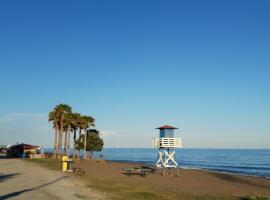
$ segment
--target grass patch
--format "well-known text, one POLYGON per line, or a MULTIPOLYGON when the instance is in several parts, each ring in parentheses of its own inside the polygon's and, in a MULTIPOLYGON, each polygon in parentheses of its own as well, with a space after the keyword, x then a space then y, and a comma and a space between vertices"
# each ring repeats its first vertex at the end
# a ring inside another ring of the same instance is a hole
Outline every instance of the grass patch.
POLYGON ((227 196, 220 196, 204 195, 196 195, 188 193, 180 193, 176 194, 174 198, 171 199, 176 199, 193 200, 239 200, 239 198, 227 196))
POLYGON ((88 177, 83 177, 89 184, 87 186, 105 194, 109 199, 116 200, 125 200, 129 199, 130 200, 145 200, 143 199, 152 200, 164 200, 167 198, 160 198, 160 195, 154 191, 148 188, 142 187, 137 187, 130 184, 120 183, 116 181, 106 180, 100 180, 96 178, 87 176, 88 177))
POLYGON ((134 200, 146 200, 144 199, 151 200, 157 200, 162 199, 166 200, 164 198, 160 198, 162 197, 156 193, 149 191, 125 191, 113 197, 112 196, 112 200, 127 200, 125 199, 134 200))
POLYGON ((95 177, 85 176, 84 179, 89 182, 88 187, 89 187, 94 189, 105 194, 109 199, 114 200, 146 200, 144 199, 151 200, 207 200, 240 200, 239 198, 222 196, 222 197, 207 195, 195 195, 188 193, 178 193, 176 192, 172 193, 164 188, 164 190, 158 190, 157 188, 145 187, 140 186, 127 183, 122 183, 115 181, 93 178, 95 177))
POLYGON ((270 197, 268 196, 249 196, 251 197, 246 197, 240 199, 242 200, 270 200, 270 197))

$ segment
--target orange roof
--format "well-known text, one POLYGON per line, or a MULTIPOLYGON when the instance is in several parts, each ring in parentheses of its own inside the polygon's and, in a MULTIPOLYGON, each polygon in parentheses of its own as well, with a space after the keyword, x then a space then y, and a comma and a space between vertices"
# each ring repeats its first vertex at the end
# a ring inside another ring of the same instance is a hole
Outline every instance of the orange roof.
POLYGON ((179 129, 177 128, 172 126, 166 125, 162 126, 155 129, 179 129))

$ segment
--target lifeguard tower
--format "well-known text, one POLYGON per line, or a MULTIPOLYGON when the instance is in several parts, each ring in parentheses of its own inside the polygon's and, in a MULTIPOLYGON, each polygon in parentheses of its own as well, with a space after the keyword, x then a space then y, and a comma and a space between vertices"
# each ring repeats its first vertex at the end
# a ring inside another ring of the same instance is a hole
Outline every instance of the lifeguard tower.
POLYGON ((180 148, 182 147, 182 143, 181 138, 175 138, 174 135, 174 130, 179 128, 167 125, 156 128, 160 130, 159 137, 160 138, 154 138, 153 141, 153 145, 154 147, 159 149, 156 164, 156 170, 157 172, 160 167, 162 169, 163 173, 164 176, 165 174, 165 169, 175 169, 177 170, 177 174, 179 177, 178 164, 175 157, 175 148, 180 148))

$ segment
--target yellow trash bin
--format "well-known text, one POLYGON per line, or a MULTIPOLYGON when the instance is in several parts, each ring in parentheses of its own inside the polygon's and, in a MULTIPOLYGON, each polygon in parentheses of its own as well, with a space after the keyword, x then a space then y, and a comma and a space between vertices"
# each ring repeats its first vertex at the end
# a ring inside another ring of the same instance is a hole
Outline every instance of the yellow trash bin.
POLYGON ((67 164, 68 157, 66 156, 62 156, 62 171, 65 172, 67 171, 67 166, 68 162, 67 164))

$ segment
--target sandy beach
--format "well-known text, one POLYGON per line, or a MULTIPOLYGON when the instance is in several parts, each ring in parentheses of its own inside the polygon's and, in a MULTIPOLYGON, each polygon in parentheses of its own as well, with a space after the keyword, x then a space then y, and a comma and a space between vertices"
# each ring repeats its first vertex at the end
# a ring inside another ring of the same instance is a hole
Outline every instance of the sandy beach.
POLYGON ((169 193, 188 193, 196 195, 207 195, 222 196, 241 197, 255 195, 270 195, 270 180, 262 178, 236 175, 221 173, 209 172, 198 170, 180 169, 180 177, 169 175, 163 176, 159 174, 149 174, 145 177, 141 177, 137 175, 129 176, 122 174, 123 170, 120 170, 125 167, 141 166, 138 164, 116 162, 107 162, 85 161, 81 161, 76 163, 74 167, 78 167, 84 170, 89 178, 94 178, 103 181, 110 182, 115 184, 130 185, 135 187, 148 188, 152 189, 154 191, 163 191, 169 195, 169 193))

